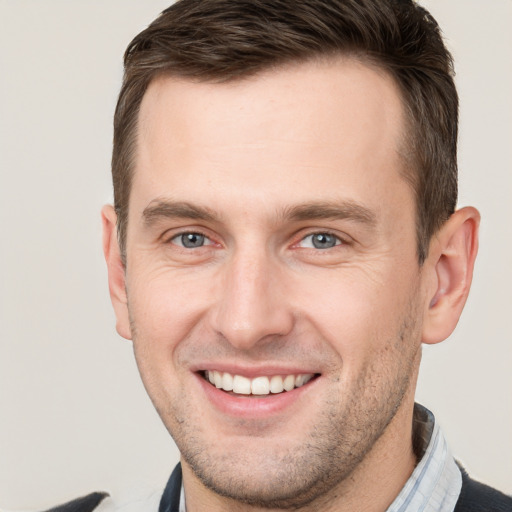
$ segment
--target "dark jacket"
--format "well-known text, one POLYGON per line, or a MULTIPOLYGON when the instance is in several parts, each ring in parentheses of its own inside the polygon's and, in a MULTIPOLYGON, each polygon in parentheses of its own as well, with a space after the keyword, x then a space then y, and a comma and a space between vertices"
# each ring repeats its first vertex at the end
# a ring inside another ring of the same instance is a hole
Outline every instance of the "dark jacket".
MULTIPOLYGON (((462 478, 462 489, 457 503, 454 512, 512 512, 512 498, 488 486, 472 480, 463 468, 461 468, 462 478)), ((181 467, 178 463, 171 475, 162 496, 158 512, 179 512, 179 504, 182 481, 181 467)), ((92 512, 107 495, 106 493, 94 493, 54 508, 46 512, 92 512)))

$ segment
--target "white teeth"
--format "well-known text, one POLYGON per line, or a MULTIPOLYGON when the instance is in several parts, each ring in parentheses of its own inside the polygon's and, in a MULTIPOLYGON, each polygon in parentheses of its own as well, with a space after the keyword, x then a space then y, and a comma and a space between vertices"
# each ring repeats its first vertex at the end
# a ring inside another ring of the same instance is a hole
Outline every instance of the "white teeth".
POLYGON ((313 375, 311 374, 301 374, 296 377, 295 384, 296 387, 300 387, 304 385, 310 381, 312 379, 313 375))
POLYGON ((239 394, 247 394, 247 395, 251 394, 251 380, 245 377, 236 374, 233 378, 233 392, 239 394))
POLYGON ((284 389, 282 376, 273 376, 270 380, 270 391, 273 393, 279 393, 283 391, 284 389))
POLYGON ((312 379, 313 375, 309 374, 300 374, 296 376, 295 381, 295 387, 300 387, 304 385, 312 379))
POLYGON ((293 375, 289 375, 287 376, 286 376, 283 382, 283 386, 285 391, 289 391, 295 388, 295 376, 293 375))
POLYGON ((268 395, 270 391, 270 386, 268 377, 258 377, 251 380, 251 388, 252 394, 257 395, 268 395))
POLYGON ((205 376, 210 383, 225 391, 232 391, 237 394, 252 395, 268 395, 271 393, 277 394, 285 391, 289 391, 302 386, 309 382, 314 376, 314 374, 307 374, 287 375, 284 377, 279 375, 275 375, 271 377, 262 376, 251 379, 238 375, 233 375, 228 372, 210 371, 205 371, 205 376))
POLYGON ((229 391, 233 390, 233 376, 226 372, 223 374, 222 381, 222 387, 225 391, 229 391))

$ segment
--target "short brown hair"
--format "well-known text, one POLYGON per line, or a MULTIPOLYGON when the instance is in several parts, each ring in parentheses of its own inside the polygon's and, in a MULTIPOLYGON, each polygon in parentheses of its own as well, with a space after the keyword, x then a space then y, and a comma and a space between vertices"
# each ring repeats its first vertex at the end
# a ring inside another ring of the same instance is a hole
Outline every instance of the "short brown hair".
POLYGON ((428 12, 411 0, 229 0, 179 0, 165 11, 129 44, 124 57, 125 74, 115 113, 112 165, 115 209, 118 215, 118 235, 124 260, 128 206, 136 152, 138 115, 142 99, 150 82, 156 77, 163 74, 182 77, 197 81, 227 82, 251 76, 263 70, 289 63, 342 54, 369 62, 387 71, 395 80, 402 94, 408 121, 406 147, 410 167, 404 175, 412 186, 416 197, 418 256, 421 264, 426 258, 431 237, 455 210, 457 195, 457 160, 458 98, 453 79, 453 59, 444 44, 438 24, 428 12))

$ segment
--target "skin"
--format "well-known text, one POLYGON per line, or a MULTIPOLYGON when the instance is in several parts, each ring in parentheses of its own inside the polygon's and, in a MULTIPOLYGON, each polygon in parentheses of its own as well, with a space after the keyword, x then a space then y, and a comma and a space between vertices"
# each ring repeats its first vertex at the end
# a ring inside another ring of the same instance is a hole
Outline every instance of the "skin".
POLYGON ((457 211, 433 239, 426 262, 419 267, 416 249, 414 194, 400 174, 405 164, 400 152, 404 122, 401 99, 393 80, 383 72, 347 58, 289 66, 231 84, 192 83, 175 78, 160 78, 151 84, 141 105, 135 173, 130 201, 125 268, 121 262, 112 206, 103 209, 104 246, 119 334, 133 340, 136 359, 146 390, 181 451, 188 510, 385 510, 398 494, 416 464, 411 441, 412 410, 422 342, 436 343, 448 336, 456 324, 468 293, 477 245, 478 212, 470 207, 457 211), (240 414, 228 413, 211 400, 198 371, 218 369, 246 376, 304 372, 318 375, 283 408, 255 414, 256 403, 276 397, 244 399, 240 414), (198 233, 206 237, 203 247, 183 248, 181 234, 198 233), (311 234, 329 233, 337 245, 316 249, 311 234))

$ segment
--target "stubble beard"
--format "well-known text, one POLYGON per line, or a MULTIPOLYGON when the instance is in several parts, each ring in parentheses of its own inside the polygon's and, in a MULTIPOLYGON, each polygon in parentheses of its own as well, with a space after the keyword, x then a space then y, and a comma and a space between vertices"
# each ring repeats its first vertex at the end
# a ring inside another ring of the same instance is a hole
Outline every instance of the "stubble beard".
MULTIPOLYGON (((330 396, 323 405, 314 425, 300 444, 292 448, 282 449, 274 444, 266 447, 265 438, 261 437, 261 448, 258 453, 240 450, 239 446, 226 446, 220 454, 208 443, 203 431, 209 427, 201 424, 200 418, 190 418, 189 410, 194 410, 191 399, 184 394, 173 403, 152 399, 161 418, 179 448, 182 458, 203 485, 217 494, 239 503, 266 509, 300 510, 315 502, 315 511, 320 502, 327 504, 335 489, 339 498, 343 493, 343 485, 370 452, 392 421, 414 383, 421 354, 417 317, 411 307, 395 337, 382 344, 383 350, 362 371, 348 394, 330 396)), ((331 377, 334 390, 337 380, 343 385, 340 376, 331 377)), ((133 324, 133 333, 137 332, 133 324)))

